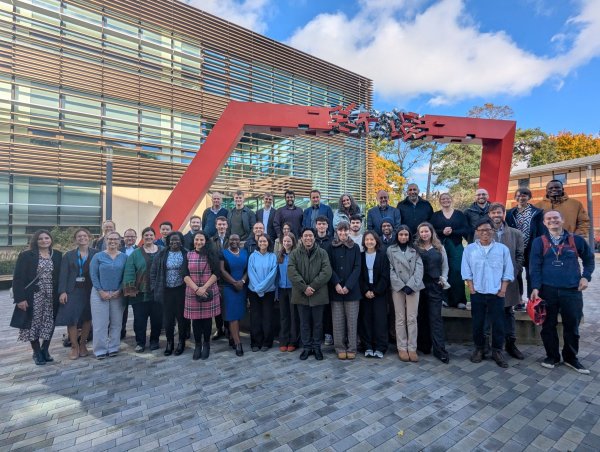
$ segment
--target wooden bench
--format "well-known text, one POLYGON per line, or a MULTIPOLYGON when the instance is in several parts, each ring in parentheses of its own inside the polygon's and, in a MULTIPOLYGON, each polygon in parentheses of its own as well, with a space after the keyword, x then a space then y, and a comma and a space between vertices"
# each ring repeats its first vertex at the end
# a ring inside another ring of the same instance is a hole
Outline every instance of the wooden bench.
MULTIPOLYGON (((442 313, 446 338, 449 343, 472 343, 472 324, 471 311, 454 308, 443 308, 442 313)), ((542 341, 540 335, 541 327, 534 324, 527 313, 522 311, 515 311, 515 317, 517 344, 523 344, 542 345, 542 341)), ((557 329, 559 337, 562 341, 563 330, 561 317, 559 314, 557 329)))

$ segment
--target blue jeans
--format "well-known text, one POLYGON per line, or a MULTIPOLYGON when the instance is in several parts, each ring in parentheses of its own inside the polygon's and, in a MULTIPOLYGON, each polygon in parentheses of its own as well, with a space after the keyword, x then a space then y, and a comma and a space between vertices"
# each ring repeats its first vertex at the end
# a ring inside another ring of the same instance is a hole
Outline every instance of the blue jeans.
POLYGON ((492 328, 492 350, 502 350, 505 338, 504 297, 499 297, 494 294, 486 294, 476 293, 471 295, 471 304, 472 324, 473 340, 476 348, 483 349, 485 344, 484 333, 484 328, 486 320, 486 316, 489 316, 492 328))
POLYGON ((542 326, 541 335, 547 356, 556 362, 560 362, 559 345, 559 340, 556 327, 558 322, 557 318, 560 311, 562 319, 564 343, 562 353, 563 360, 567 362, 573 362, 577 357, 579 346, 579 326, 583 313, 583 300, 582 293, 575 288, 559 288, 543 285, 540 291, 540 297, 546 302, 547 316, 542 326))

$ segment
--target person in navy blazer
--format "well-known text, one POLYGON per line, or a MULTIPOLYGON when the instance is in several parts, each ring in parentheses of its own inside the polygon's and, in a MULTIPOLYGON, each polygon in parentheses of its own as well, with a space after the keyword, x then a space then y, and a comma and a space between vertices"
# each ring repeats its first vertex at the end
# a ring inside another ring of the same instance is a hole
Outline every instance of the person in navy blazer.
POLYGON ((276 209, 272 206, 273 202, 273 194, 269 192, 265 192, 263 196, 263 208, 259 209, 256 213, 257 221, 263 223, 265 230, 266 234, 270 237, 273 242, 276 240, 277 236, 274 226, 274 221, 276 209))
POLYGON ((328 235, 332 237, 333 235, 333 211, 329 206, 321 203, 321 194, 319 190, 313 189, 310 194, 311 202, 311 206, 304 210, 303 217, 303 222, 302 224, 303 228, 309 228, 316 229, 316 219, 320 216, 324 216, 328 218, 328 235))

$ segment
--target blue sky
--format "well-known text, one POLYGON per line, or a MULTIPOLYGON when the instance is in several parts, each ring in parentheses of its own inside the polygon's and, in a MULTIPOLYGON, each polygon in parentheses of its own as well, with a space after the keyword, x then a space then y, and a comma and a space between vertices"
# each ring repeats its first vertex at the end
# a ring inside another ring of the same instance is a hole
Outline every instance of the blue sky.
MULTIPOLYGON (((238 0, 183 0, 206 11, 370 78, 374 80, 374 108, 381 111, 396 108, 417 113, 464 116, 471 107, 489 102, 512 107, 518 128, 536 128, 554 134, 564 130, 600 135, 600 0, 238 0)), ((422 184, 423 168, 418 168, 412 176, 422 184)))
POLYGON ((550 134, 565 130, 595 134, 600 133, 600 0, 353 0, 188 0, 193 5, 270 37, 374 79, 374 108, 381 110, 396 108, 426 114, 464 115, 473 106, 488 102, 512 106, 519 128, 539 127, 550 134))

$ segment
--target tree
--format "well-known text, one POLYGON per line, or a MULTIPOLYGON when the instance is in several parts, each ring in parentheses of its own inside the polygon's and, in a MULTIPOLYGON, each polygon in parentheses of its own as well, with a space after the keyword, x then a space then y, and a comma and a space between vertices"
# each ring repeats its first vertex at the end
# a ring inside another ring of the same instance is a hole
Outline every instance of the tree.
POLYGON ((514 112, 511 107, 505 105, 503 106, 498 106, 491 103, 486 103, 482 106, 475 106, 470 109, 467 114, 468 117, 476 118, 495 119, 508 119, 514 117, 514 112))
POLYGON ((515 137, 513 156, 513 166, 521 162, 525 162, 529 166, 533 166, 548 163, 556 158, 556 143, 551 136, 544 132, 538 127, 533 129, 517 129, 515 137))
POLYGON ((556 143, 556 155, 559 161, 560 161, 600 154, 600 136, 596 137, 582 133, 575 134, 571 132, 563 131, 553 137, 556 143))
POLYGON ((395 144, 387 140, 372 140, 372 150, 374 154, 374 168, 373 193, 369 193, 369 198, 367 202, 368 206, 377 204, 376 193, 381 190, 387 191, 390 197, 390 204, 399 200, 402 188, 406 182, 401 166, 395 161, 388 157, 388 149, 395 144))

